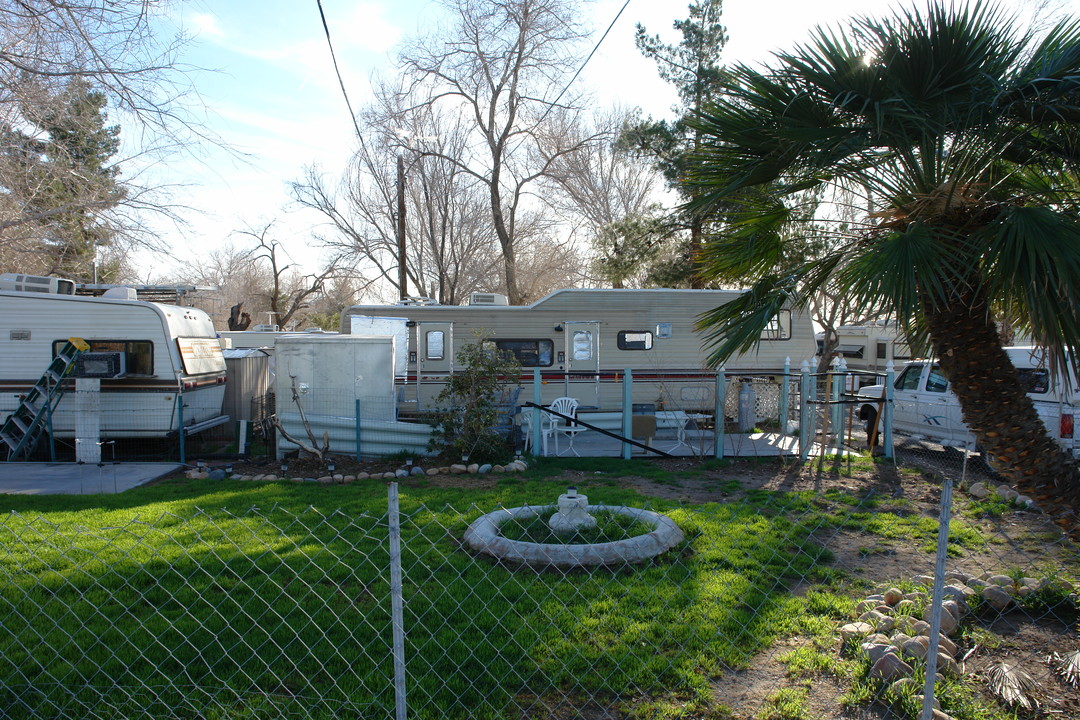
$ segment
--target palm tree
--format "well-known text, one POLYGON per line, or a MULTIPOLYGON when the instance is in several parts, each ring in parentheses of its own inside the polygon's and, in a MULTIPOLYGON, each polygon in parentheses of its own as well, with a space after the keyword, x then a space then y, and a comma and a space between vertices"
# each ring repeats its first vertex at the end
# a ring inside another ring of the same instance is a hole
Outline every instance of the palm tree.
POLYGON ((750 283, 751 289, 738 301, 706 314, 701 321, 717 361, 753 345, 764 326, 783 305, 805 306, 813 293, 827 287, 844 293, 857 309, 890 313, 915 343, 929 342, 960 401, 964 419, 1001 473, 1032 497, 1074 536, 1080 536, 1080 468, 1048 435, 1001 346, 995 318, 1020 317, 1036 342, 1048 349, 1056 373, 1076 358, 1080 329, 1080 24, 1065 21, 1041 35, 1017 29, 1017 20, 992 7, 931 5, 922 13, 904 10, 885 20, 858 18, 839 31, 816 30, 807 44, 777 56, 771 68, 732 67, 723 95, 695 120, 704 140, 693 178, 701 203, 727 210, 726 228, 709 242, 702 258, 704 272, 716 282, 750 283), (841 198, 858 194, 862 224, 836 223, 829 251, 810 262, 798 260, 801 222, 827 223, 842 213, 799 213, 808 198, 841 198))

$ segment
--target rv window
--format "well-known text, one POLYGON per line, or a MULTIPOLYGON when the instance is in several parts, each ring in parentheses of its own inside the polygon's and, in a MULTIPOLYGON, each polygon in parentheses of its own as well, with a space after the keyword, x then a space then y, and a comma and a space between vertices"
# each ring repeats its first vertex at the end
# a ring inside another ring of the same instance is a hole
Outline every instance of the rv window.
POLYGON ((791 314, 790 310, 780 310, 777 316, 770 320, 761 334, 761 340, 786 340, 791 338, 791 314))
POLYGON ((1049 372, 1044 368, 1018 368, 1017 370, 1021 384, 1027 393, 1044 394, 1049 391, 1049 372))
POLYGON ((577 361, 591 360, 593 352, 592 332, 587 330, 574 330, 572 340, 572 360, 577 361))
POLYGON ((427 360, 441 360, 445 359, 444 339, 444 331, 438 330, 433 331, 428 331, 425 335, 426 341, 426 351, 425 355, 427 360))
POLYGON ((617 347, 621 350, 651 350, 653 346, 653 334, 648 331, 619 331, 617 335, 617 347))
POLYGON ((863 359, 865 350, 865 345, 845 344, 841 344, 836 348, 836 352, 846 358, 857 359, 863 359))
POLYGON ((876 359, 887 359, 887 343, 883 342, 877 342, 876 347, 876 359))
MULTIPOLYGON (((126 375, 153 375, 153 342, 148 340, 87 340, 91 352, 125 352, 126 375)), ((66 340, 55 340, 51 346, 54 358, 65 344, 66 340)))
POLYGON ((554 345, 552 341, 547 339, 525 340, 511 340, 497 339, 486 342, 493 345, 498 351, 512 354, 522 367, 547 367, 553 365, 554 345))

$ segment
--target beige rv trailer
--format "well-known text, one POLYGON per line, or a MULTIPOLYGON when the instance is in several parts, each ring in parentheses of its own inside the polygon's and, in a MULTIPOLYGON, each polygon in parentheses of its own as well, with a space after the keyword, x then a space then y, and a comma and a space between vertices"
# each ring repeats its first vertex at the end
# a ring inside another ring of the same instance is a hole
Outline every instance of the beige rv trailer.
MULTIPOLYGON (((491 293, 473 293, 467 306, 444 306, 425 301, 409 301, 395 305, 357 305, 342 310, 341 333, 361 335, 396 335, 407 349, 406 372, 398 377, 399 398, 407 412, 410 404, 421 412, 430 408, 448 373, 455 371, 455 356, 464 343, 475 343, 478 332, 488 336, 498 349, 515 354, 524 369, 522 400, 530 400, 534 368, 542 377, 542 402, 566 395, 577 398, 583 406, 613 410, 623 405, 623 382, 627 368, 633 372, 633 402, 691 410, 712 410, 717 368, 709 367, 702 334, 694 328, 699 315, 739 296, 739 290, 639 289, 563 289, 526 306, 508 306, 504 296, 491 293)), ((788 358, 794 368, 815 355, 815 338, 809 315, 784 310, 767 330, 755 348, 730 360, 724 370, 759 375, 781 373, 788 358)))

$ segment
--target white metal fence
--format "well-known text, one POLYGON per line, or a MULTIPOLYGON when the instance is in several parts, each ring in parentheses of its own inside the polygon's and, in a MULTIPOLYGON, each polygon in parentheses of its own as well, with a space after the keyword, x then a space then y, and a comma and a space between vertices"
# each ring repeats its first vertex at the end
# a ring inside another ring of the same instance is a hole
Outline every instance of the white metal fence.
MULTIPOLYGON (((687 539, 666 554, 639 565, 572 569, 536 568, 505 563, 471 552, 461 541, 467 525, 494 507, 434 507, 399 501, 393 484, 383 512, 368 514, 274 506, 238 512, 192 508, 115 524, 107 514, 5 515, 0 525, 0 718, 768 718, 838 717, 917 718, 936 701, 947 715, 962 720, 1012 718, 1028 702, 1059 718, 1080 713, 1080 602, 1073 584, 1080 575, 1080 556, 1037 512, 973 498, 933 472, 887 465, 844 470, 841 466, 768 480, 716 477, 657 489, 683 500, 647 504, 677 522, 687 539), (941 674, 927 673, 928 656, 941 674)), ((523 524, 501 527, 506 536, 543 542, 543 529, 523 524)), ((650 528, 608 525, 593 542, 609 542, 650 528)), ((604 484, 588 489, 593 502, 603 501, 604 484)))

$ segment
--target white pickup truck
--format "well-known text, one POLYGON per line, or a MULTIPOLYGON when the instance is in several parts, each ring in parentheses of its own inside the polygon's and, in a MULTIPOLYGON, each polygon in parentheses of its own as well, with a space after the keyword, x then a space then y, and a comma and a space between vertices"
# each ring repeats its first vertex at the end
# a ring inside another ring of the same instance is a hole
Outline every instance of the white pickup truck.
MULTIPOLYGON (((976 439, 963 423, 959 402, 936 363, 930 360, 916 360, 900 368, 893 384, 893 429, 897 433, 919 439, 926 439, 948 446, 976 448, 976 439)), ((1041 350, 1030 347, 1010 347, 1005 349, 1025 385, 1039 415, 1051 435, 1075 458, 1080 459, 1080 439, 1076 435, 1074 425, 1080 391, 1074 368, 1070 368, 1068 378, 1053 378, 1044 364, 1041 350)), ((874 425, 878 424, 878 438, 883 429, 878 421, 885 385, 863 386, 858 392, 858 417, 865 422, 868 436, 874 425)))

